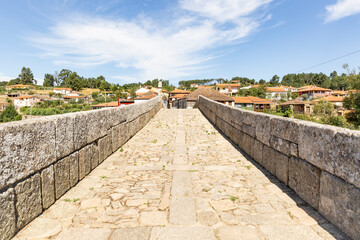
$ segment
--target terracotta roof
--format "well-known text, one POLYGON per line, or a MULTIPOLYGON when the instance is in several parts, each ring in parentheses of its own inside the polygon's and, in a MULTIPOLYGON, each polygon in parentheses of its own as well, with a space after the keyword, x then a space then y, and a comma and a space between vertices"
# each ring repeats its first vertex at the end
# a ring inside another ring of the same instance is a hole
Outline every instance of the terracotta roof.
POLYGON ((269 92, 286 92, 286 90, 284 88, 280 87, 270 87, 266 88, 266 91, 269 92))
POLYGON ((170 92, 173 94, 188 94, 191 92, 189 91, 178 89, 176 89, 170 92))
POLYGON ((15 99, 24 99, 37 98, 36 96, 22 96, 14 98, 15 99))
POLYGON ((312 87, 303 89, 298 91, 298 92, 302 92, 317 91, 331 91, 331 89, 327 89, 319 87, 313 86, 312 87))
POLYGON ((318 102, 324 100, 322 101, 333 102, 342 102, 344 98, 342 97, 328 96, 326 97, 325 97, 314 100, 314 102, 318 102))
POLYGON ((251 96, 246 96, 248 97, 233 97, 233 98, 236 104, 237 103, 245 103, 262 104, 271 104, 271 101, 268 101, 268 100, 255 97, 251 96))
POLYGON ((315 85, 305 85, 307 86, 303 86, 298 89, 300 90, 309 88, 316 87, 315 85))
POLYGON ((91 106, 93 107, 118 107, 119 105, 120 104, 116 101, 114 102, 105 103, 94 105, 91 106))
POLYGON ((145 100, 153 98, 159 96, 153 92, 150 91, 146 93, 141 96, 138 97, 133 100, 145 100))
POLYGON ((198 97, 198 96, 202 95, 202 96, 206 97, 215 101, 226 102, 232 102, 235 100, 226 95, 214 90, 215 89, 207 88, 199 88, 190 94, 186 97, 187 101, 197 101, 198 97))
POLYGON ((179 99, 184 98, 189 95, 187 94, 176 94, 171 97, 172 98, 178 98, 179 99))
POLYGON ((235 87, 240 87, 241 85, 240 84, 230 83, 224 83, 220 84, 216 84, 217 87, 230 87, 228 86, 235 87))

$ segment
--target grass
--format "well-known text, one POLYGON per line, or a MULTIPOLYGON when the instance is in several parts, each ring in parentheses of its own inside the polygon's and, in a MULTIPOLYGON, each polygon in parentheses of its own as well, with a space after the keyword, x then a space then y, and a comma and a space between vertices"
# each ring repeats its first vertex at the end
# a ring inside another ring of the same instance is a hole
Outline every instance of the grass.
POLYGON ((197 170, 189 170, 189 172, 197 172, 197 170))
POLYGON ((75 198, 73 199, 66 199, 63 201, 68 202, 76 202, 80 200, 79 198, 75 198))
POLYGON ((155 140, 153 141, 151 142, 155 144, 157 143, 157 140, 155 140))
POLYGON ((234 196, 231 196, 230 199, 232 202, 235 202, 238 198, 234 196))
POLYGON ((208 192, 212 189, 206 188, 205 188, 204 187, 203 192, 208 192))
POLYGON ((120 149, 120 152, 123 152, 124 150, 122 146, 120 149))
POLYGON ((94 187, 90 187, 92 188, 89 188, 89 190, 94 190, 94 187))
POLYGON ((104 179, 109 178, 106 176, 102 176, 99 178, 104 179))
POLYGON ((165 170, 165 165, 163 165, 162 168, 162 170, 165 170))
POLYGON ((293 220, 294 216, 289 210, 288 214, 293 220))

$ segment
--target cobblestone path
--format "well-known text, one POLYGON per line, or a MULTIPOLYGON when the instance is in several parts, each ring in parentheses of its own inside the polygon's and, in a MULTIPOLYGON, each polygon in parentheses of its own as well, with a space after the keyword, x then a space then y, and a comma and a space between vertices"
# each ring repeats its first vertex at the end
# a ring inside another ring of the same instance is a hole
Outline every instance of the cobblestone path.
POLYGON ((194 240, 205 239, 243 239, 247 240, 256 239, 347 239, 338 230, 304 202, 299 197, 260 167, 248 159, 213 127, 199 110, 168 110, 162 109, 148 124, 118 151, 105 161, 75 187, 68 192, 45 212, 16 235, 15 239, 57 239, 66 240, 89 239, 133 240, 178 239, 194 240))

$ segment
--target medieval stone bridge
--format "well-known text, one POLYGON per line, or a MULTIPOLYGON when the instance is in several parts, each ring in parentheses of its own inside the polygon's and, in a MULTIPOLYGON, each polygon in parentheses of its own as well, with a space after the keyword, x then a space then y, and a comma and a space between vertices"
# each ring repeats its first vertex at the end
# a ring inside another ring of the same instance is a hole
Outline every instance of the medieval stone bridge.
POLYGON ((139 132, 40 215, 18 232, 14 239, 105 239, 143 240, 154 239, 248 239, 348 239, 345 235, 330 223, 289 188, 248 157, 217 130, 203 115, 199 110, 170 110, 162 109, 139 132))

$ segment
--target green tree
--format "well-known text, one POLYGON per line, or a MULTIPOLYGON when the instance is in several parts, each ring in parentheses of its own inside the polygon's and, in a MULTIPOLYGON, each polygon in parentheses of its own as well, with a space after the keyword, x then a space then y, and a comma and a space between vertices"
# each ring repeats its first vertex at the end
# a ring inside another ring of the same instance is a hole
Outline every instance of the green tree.
POLYGON ((37 82, 34 79, 32 71, 31 72, 30 68, 23 67, 21 70, 21 73, 19 75, 20 83, 23 84, 33 84, 37 82))
POLYGON ((58 75, 58 84, 56 85, 61 86, 66 86, 66 80, 72 73, 72 71, 67 69, 62 69, 58 75))
POLYGON ((106 91, 110 90, 111 86, 112 85, 104 80, 103 81, 102 80, 99 88, 102 92, 103 91, 105 90, 106 91))
POLYGON ((353 110, 347 114, 345 116, 348 121, 358 127, 360 126, 360 93, 356 93, 358 94, 351 94, 351 95, 344 98, 343 104, 346 109, 348 109, 353 110))
POLYGON ((53 75, 51 74, 47 74, 49 73, 45 74, 44 79, 43 86, 46 87, 54 87, 55 81, 55 79, 53 75))
POLYGON ((334 111, 334 106, 331 102, 327 102, 323 100, 321 100, 313 106, 313 112, 315 115, 322 116, 332 116, 334 111))
POLYGON ((17 121, 22 119, 22 117, 16 110, 13 104, 9 104, 3 112, 1 112, 0 117, 0 122, 4 122, 17 121))
POLYGON ((275 75, 274 75, 270 81, 270 83, 272 86, 276 86, 279 85, 279 80, 280 80, 279 76, 275 75))

